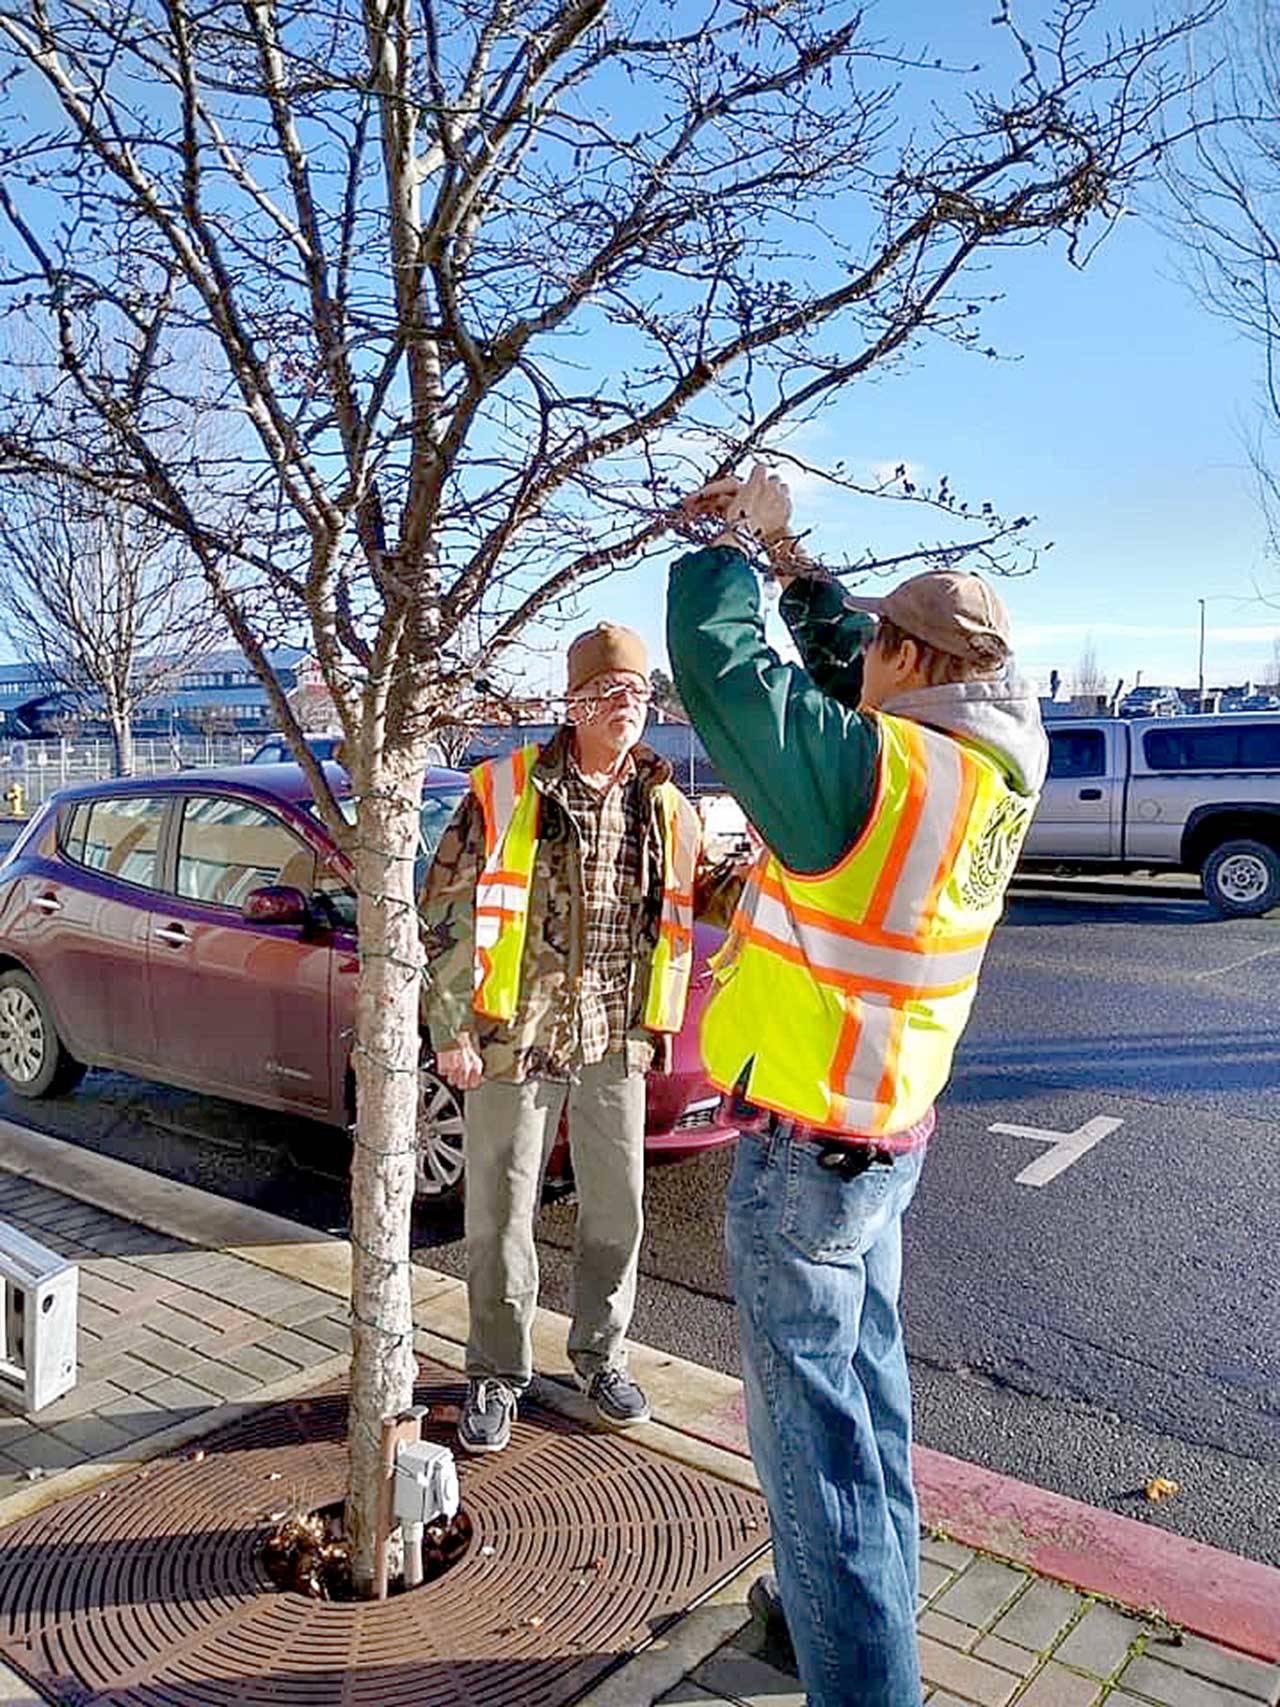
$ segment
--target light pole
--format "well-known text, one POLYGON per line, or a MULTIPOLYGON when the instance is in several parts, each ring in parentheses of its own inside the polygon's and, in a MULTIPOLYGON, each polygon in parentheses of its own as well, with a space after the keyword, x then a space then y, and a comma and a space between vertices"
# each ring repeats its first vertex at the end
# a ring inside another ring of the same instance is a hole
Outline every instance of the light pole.
POLYGON ((1198 696, 1197 703, 1197 710, 1203 713, 1204 707, 1205 685, 1205 615, 1206 599, 1202 597, 1198 599, 1200 613, 1199 626, 1198 696))

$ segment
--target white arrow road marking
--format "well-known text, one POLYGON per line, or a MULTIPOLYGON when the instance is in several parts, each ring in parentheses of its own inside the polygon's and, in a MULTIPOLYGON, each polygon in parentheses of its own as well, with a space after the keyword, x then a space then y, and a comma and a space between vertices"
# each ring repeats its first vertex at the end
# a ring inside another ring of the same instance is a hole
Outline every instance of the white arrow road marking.
POLYGON ((996 1123, 987 1128, 991 1133, 1035 1139, 1050 1144, 1050 1150, 1016 1176, 1015 1183, 1038 1187, 1044 1186, 1097 1145, 1103 1139, 1124 1124, 1124 1119, 1098 1116, 1086 1121, 1075 1131, 1068 1133, 1016 1124, 996 1123))

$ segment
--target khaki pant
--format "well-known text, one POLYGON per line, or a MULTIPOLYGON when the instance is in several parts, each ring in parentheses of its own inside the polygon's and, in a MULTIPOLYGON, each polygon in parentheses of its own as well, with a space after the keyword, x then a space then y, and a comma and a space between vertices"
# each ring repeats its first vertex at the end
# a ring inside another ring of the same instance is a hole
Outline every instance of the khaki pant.
POLYGON ((496 1377, 520 1391, 532 1378, 532 1324, 537 1303, 539 1272, 533 1233, 543 1174, 567 1101, 569 1141, 578 1199, 574 1257, 574 1308, 567 1349, 574 1368, 586 1379, 603 1370, 625 1366, 624 1342, 634 1305, 643 1219, 645 1080, 642 1071, 628 1071, 624 1051, 581 1069, 576 1083, 529 1080, 522 1084, 486 1080, 466 1098, 466 1162, 465 1217, 470 1323, 466 1369, 469 1377, 496 1377))

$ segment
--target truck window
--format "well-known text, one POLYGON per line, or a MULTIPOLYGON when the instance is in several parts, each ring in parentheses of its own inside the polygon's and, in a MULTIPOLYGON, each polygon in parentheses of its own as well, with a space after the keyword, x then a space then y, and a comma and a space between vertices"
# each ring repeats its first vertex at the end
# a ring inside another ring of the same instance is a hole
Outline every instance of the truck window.
POLYGON ((1280 718, 1266 723, 1240 728, 1241 763, 1244 768, 1255 769, 1280 769, 1280 718))
POLYGON ((1280 770, 1280 728, 1261 722, 1255 725, 1236 726, 1219 729, 1164 729, 1148 731, 1142 739, 1146 765, 1152 770, 1173 771, 1280 770))
POLYGON ((1048 772, 1049 778, 1077 778, 1101 776, 1105 774, 1105 740, 1101 730, 1057 730, 1049 733, 1050 750, 1048 772))

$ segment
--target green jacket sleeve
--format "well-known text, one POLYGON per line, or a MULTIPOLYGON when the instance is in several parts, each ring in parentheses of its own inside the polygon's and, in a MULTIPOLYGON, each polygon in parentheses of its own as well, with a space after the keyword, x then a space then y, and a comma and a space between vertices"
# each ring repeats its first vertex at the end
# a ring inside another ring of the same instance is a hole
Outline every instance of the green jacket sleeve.
POLYGON ((469 790, 441 839, 426 878, 419 904, 425 953, 425 985, 422 1012, 435 1049, 454 1044, 462 1032, 474 1027, 474 915, 476 888, 483 862, 483 820, 475 795, 469 790))
POLYGON ((874 633, 875 623, 867 614, 851 611, 844 603, 838 585, 823 575, 797 576, 782 595, 780 609, 803 661, 815 684, 825 693, 856 711, 860 699, 863 673, 862 649, 874 633))
MULTIPOLYGON (((728 547, 712 547, 683 556, 671 570, 668 608, 668 645, 674 676, 684 704, 716 770, 774 852, 791 870, 814 873, 830 869, 851 847, 866 824, 874 794, 879 739, 873 723, 823 688, 805 668, 783 662, 766 641, 756 575, 740 552, 728 547)), ((800 625, 808 642, 811 626, 830 636, 832 625, 817 619, 800 625)), ((827 681, 834 681, 835 661, 815 660, 827 681)), ((848 686, 851 675, 846 667, 839 678, 848 686)), ((803 592, 790 601, 793 607, 805 600, 803 592)))

